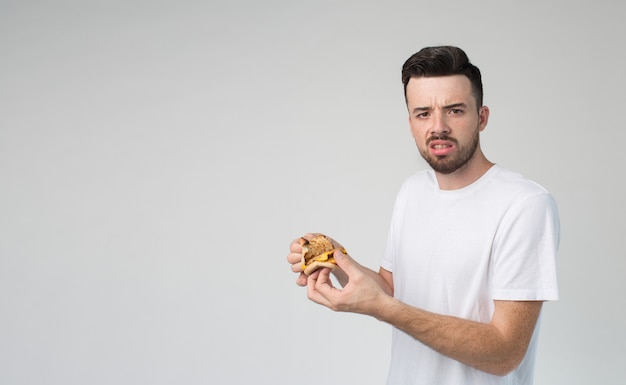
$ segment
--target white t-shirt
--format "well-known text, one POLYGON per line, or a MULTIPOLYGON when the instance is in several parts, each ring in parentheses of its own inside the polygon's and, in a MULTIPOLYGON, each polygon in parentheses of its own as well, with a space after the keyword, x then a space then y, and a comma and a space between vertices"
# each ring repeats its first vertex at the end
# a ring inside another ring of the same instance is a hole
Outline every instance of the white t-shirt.
MULTIPOLYGON (((398 195, 391 223, 387 245, 381 266, 393 273, 394 296, 404 303, 433 312, 488 323, 493 313, 495 300, 557 300, 556 255, 559 242, 559 221, 556 202, 543 187, 495 164, 479 180, 464 188, 456 190, 440 190, 434 172, 429 170, 418 173, 405 182, 398 195)), ((391 364, 388 378, 388 385, 418 384, 431 385, 493 385, 532 385, 538 329, 537 325, 526 356, 518 368, 507 376, 499 377, 479 371, 436 352, 398 329, 393 329, 391 364)))

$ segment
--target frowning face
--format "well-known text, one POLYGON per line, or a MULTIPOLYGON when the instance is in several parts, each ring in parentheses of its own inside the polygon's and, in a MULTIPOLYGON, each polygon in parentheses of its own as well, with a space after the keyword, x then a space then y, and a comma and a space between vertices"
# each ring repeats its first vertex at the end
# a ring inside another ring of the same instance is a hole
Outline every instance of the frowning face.
POLYGON ((407 86, 407 103, 411 131, 421 155, 436 172, 443 174, 449 174, 468 166, 479 149, 479 134, 486 126, 489 113, 487 107, 477 107, 469 79, 461 74, 452 76, 415 78, 410 79, 407 86))

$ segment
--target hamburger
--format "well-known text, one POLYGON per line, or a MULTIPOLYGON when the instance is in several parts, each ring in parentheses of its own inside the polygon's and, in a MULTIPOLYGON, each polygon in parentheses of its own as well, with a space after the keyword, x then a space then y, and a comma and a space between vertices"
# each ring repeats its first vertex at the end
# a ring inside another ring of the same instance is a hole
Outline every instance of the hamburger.
POLYGON ((336 247, 335 246, 330 238, 324 235, 320 234, 315 236, 310 240, 303 238, 299 239, 302 246, 302 267, 304 274, 308 276, 319 268, 326 267, 333 269, 337 266, 334 256, 334 251, 339 250, 344 253, 347 253, 345 249, 336 247))

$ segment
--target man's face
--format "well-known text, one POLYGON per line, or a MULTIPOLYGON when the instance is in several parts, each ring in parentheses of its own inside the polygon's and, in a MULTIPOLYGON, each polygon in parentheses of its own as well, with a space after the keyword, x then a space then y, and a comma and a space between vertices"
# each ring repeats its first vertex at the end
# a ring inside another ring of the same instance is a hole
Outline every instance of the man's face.
POLYGON ((449 174, 467 165, 479 148, 479 132, 483 130, 487 123, 489 112, 486 107, 477 108, 475 99, 469 79, 461 74, 452 76, 420 78, 413 78, 409 80, 407 87, 407 103, 411 131, 421 155, 435 171, 444 174, 449 174))

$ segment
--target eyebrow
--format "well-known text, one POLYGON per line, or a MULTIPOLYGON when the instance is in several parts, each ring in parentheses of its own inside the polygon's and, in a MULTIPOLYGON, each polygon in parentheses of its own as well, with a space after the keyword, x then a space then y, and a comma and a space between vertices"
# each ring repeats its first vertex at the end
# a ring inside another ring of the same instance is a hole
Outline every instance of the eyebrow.
POLYGON ((467 108, 467 104, 462 102, 458 103, 456 103, 444 106, 444 109, 448 109, 446 110, 458 108, 460 107, 463 108, 467 108))
MULTIPOLYGON (((454 103, 449 105, 443 106, 443 110, 448 110, 457 108, 461 107, 462 108, 467 108, 467 104, 462 102, 458 102, 460 103, 454 103)), ((413 113, 428 111, 432 110, 432 108, 430 107, 416 107, 412 109, 413 113)))

